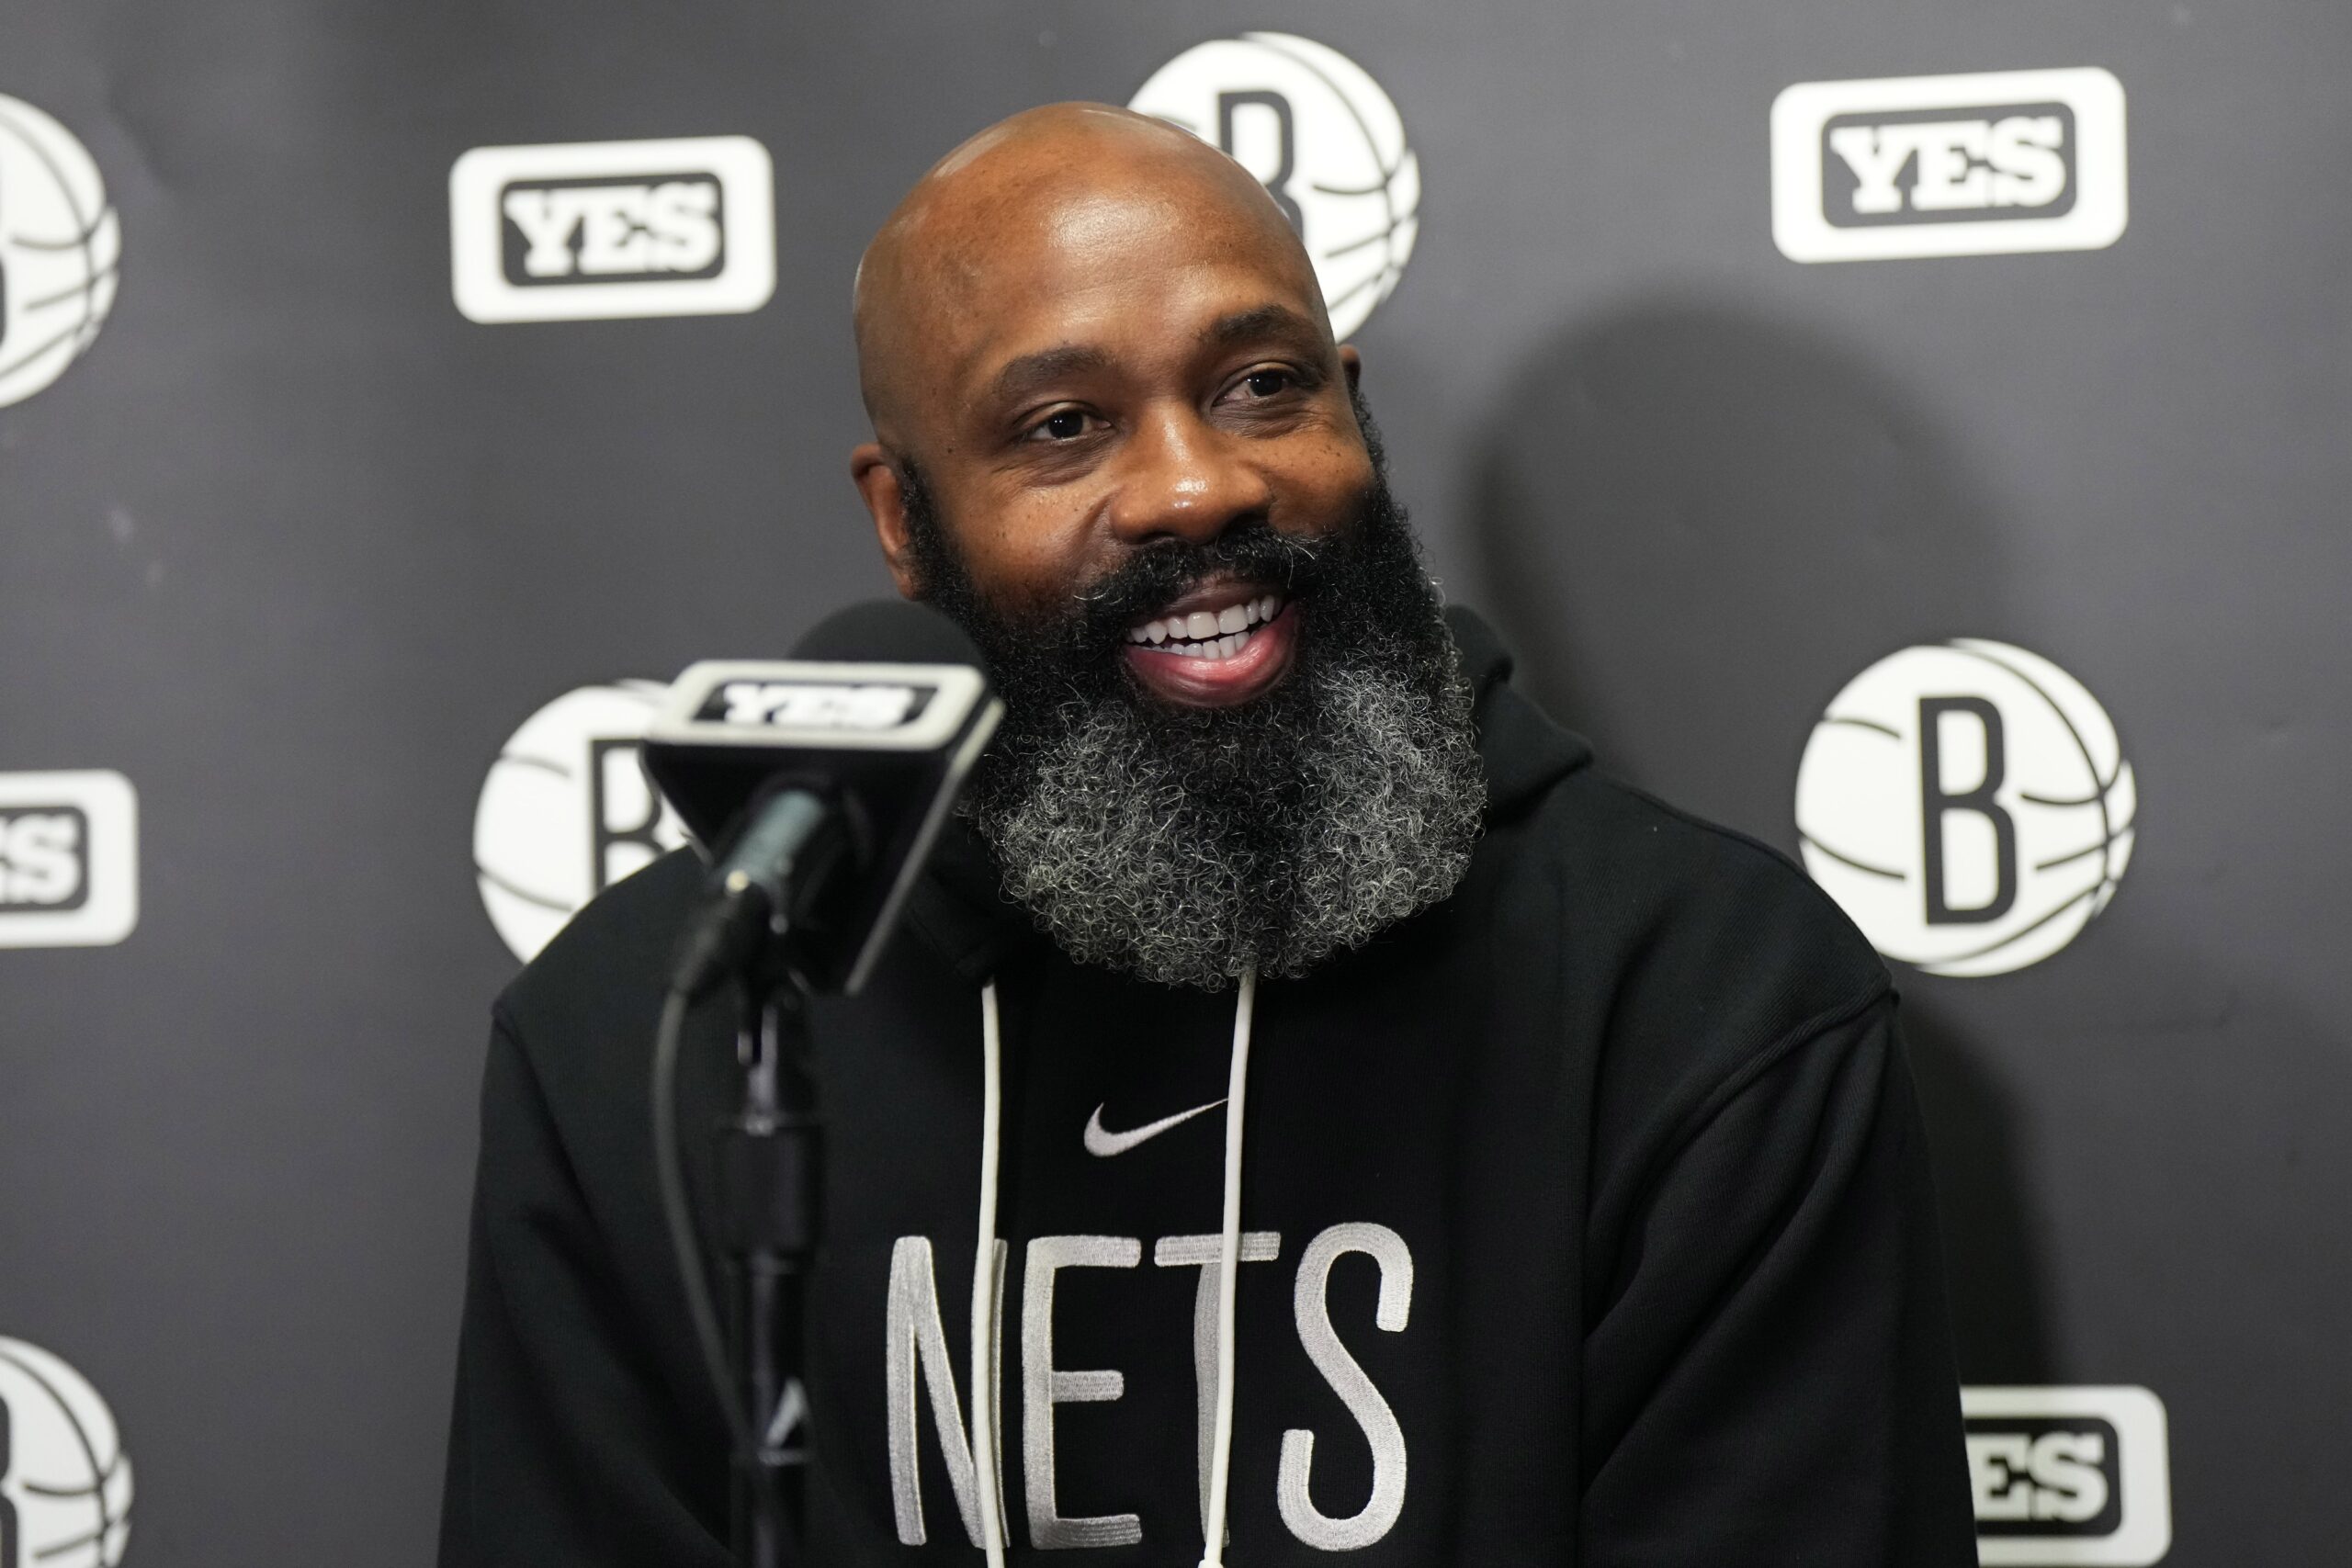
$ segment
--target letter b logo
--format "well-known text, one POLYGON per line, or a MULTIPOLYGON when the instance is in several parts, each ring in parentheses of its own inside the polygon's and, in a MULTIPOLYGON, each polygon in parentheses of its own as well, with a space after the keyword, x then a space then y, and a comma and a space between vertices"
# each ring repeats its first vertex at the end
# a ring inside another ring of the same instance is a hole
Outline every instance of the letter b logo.
POLYGON ((1942 976, 1987 976, 2024 967, 2060 951, 2109 902, 2133 846, 2137 784, 2106 713, 2079 682, 2045 659, 2008 645, 1973 638, 1903 649, 1865 670, 1834 698, 1815 728, 1800 768, 1795 812, 1805 865, 1883 953, 1942 976))
POLYGON ((1918 707, 1925 921, 1930 925, 1984 924, 1997 919, 2015 907, 2017 865, 2015 821, 1996 798, 2005 773, 2004 730, 1999 710, 1988 700, 1974 696, 1932 696, 1920 698, 1918 707), (1969 813, 1990 829, 1993 891, 1985 901, 1957 908, 1950 902, 1947 850, 1954 813, 1969 813), (1961 792, 1951 789, 1945 771, 1944 720, 1949 716, 1973 722, 1980 739, 1982 764, 1973 785, 1961 792))

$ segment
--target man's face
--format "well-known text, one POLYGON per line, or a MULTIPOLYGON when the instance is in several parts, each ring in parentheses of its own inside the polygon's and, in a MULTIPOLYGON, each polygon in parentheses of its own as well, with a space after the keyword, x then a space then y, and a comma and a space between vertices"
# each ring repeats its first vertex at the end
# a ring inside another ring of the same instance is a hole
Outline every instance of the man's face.
POLYGON ((1466 868, 1484 803, 1469 690, 1355 392, 1355 355, 1330 344, 1309 262, 1261 187, 1235 164, 1177 132, 1104 110, 1064 107, 984 134, 936 168, 869 251, 860 293, 860 355, 877 437, 852 465, 902 592, 934 602, 973 634, 1007 710, 971 781, 963 809, 993 854, 1005 889, 1071 957, 1163 983, 1217 988, 1248 973, 1296 976, 1448 895, 1466 868))
MULTIPOLYGON (((1351 407, 1354 351, 1331 345, 1304 260, 1243 216, 1200 202, 1180 183, 1173 189, 1073 197, 1031 222, 1008 224, 966 265, 951 268, 924 315, 923 367, 909 404, 914 449, 931 506, 975 593, 1000 622, 1060 624, 1156 544, 1211 545, 1232 530, 1267 531, 1311 547, 1350 526, 1373 488, 1373 462, 1351 407)), ((1269 576, 1226 570, 1134 603, 1115 654, 1143 689, 1170 705, 1211 708, 1248 703, 1274 688, 1292 670, 1301 636, 1313 634, 1269 576)), ((920 557, 903 525, 902 504, 876 507, 886 548, 904 588, 922 588, 920 557)), ((897 489, 904 468, 861 470, 861 487, 897 489)))

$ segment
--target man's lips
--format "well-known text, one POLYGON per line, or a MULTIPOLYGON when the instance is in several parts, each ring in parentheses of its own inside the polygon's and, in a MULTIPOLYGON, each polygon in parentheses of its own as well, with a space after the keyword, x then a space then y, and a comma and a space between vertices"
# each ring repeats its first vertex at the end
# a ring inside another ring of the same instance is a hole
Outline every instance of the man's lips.
POLYGON ((1170 702, 1187 706, 1224 706, 1247 702, 1271 689, 1287 672, 1295 646, 1297 614, 1281 595, 1253 584, 1230 582, 1204 586, 1182 596, 1159 615, 1131 627, 1122 654, 1145 687, 1170 702))

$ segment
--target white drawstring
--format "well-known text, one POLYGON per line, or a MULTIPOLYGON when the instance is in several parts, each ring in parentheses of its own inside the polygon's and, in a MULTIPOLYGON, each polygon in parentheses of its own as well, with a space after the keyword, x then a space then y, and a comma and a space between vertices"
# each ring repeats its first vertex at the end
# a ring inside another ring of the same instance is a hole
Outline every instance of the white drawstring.
POLYGON ((1204 1522, 1204 1549, 1199 1568, 1223 1568, 1236 1378, 1236 1297, 1241 1238, 1240 1202, 1246 1079, 1254 1010, 1256 975, 1252 966, 1241 974, 1235 1020, 1227 1105, 1216 1351, 1216 1379, 1207 1514, 1204 1522))
POLYGON ((1002 1568, 1004 1554, 1000 1501, 1000 1457, 996 1441, 995 1350, 999 1337, 996 1257, 1001 1107, 1001 1046, 997 989, 992 980, 982 988, 983 1078, 982 1163, 970 1317, 972 1445, 978 1505, 988 1568, 1002 1568))
MULTIPOLYGON (((1001 1041, 997 991, 993 981, 982 987, 983 1076, 982 1168, 971 1309, 972 1446, 978 1506, 989 1568, 1001 1568, 1004 1562, 996 1429, 994 1365, 1000 1299, 995 1264, 1001 1111, 1001 1041)), ((1239 979, 1227 1099, 1216 1339, 1216 1377, 1204 1548, 1200 1568, 1223 1568, 1236 1380, 1236 1298, 1241 1239, 1240 1197, 1246 1083, 1256 995, 1255 968, 1248 968, 1239 979)))

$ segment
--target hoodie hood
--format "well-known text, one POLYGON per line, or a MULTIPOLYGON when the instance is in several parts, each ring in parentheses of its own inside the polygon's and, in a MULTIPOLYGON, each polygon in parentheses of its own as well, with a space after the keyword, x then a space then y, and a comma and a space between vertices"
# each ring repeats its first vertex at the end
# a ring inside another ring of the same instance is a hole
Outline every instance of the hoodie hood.
MULTIPOLYGON (((1474 692, 1474 720, 1487 786, 1487 821, 1490 825, 1513 819, 1557 780, 1590 764, 1593 751, 1583 739, 1558 727, 1509 683, 1515 660, 1498 635, 1480 615, 1461 605, 1450 605, 1443 613, 1474 692)), ((983 984, 1021 949, 1046 942, 1024 910, 1001 895, 1000 873, 985 846, 960 814, 942 831, 930 864, 909 902, 907 921, 972 984, 983 984)))
POLYGON ((1558 780, 1592 763, 1593 752, 1586 739, 1562 728, 1509 683, 1515 661, 1498 636, 1480 615, 1462 605, 1450 605, 1443 613, 1475 694, 1474 716, 1488 790, 1487 818, 1489 825, 1513 819, 1558 780))

